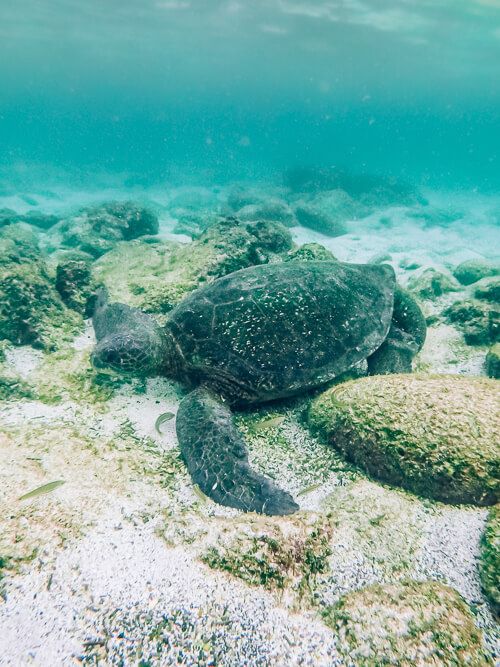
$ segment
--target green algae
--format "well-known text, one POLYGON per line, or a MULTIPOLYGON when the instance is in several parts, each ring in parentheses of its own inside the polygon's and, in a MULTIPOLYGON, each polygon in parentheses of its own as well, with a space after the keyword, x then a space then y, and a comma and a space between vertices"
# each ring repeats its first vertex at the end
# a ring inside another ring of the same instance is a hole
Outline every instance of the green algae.
POLYGON ((209 547, 201 557, 202 561, 212 568, 224 571, 253 586, 261 586, 268 590, 282 591, 286 588, 293 589, 300 597, 311 592, 316 576, 329 570, 328 560, 331 553, 330 544, 332 533, 332 527, 327 515, 314 520, 297 518, 282 523, 270 520, 257 520, 253 524, 249 522, 240 533, 232 533, 230 537, 221 537, 216 544, 209 547))

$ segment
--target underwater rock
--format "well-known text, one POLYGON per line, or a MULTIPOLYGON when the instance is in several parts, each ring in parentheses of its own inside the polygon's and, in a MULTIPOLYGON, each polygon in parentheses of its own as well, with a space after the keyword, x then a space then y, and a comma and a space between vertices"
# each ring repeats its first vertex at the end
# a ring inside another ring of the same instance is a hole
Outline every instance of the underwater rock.
POLYGON ((284 174, 284 184, 294 193, 313 193, 328 190, 343 190, 351 197, 359 200, 368 206, 381 206, 393 204, 408 205, 425 202, 415 188, 394 178, 361 173, 355 174, 334 166, 317 168, 311 167, 298 167, 287 170, 284 174))
POLYGON ((31 210, 24 214, 19 214, 10 209, 0 209, 0 227, 21 222, 29 224, 44 230, 48 229, 60 221, 60 217, 55 215, 48 214, 35 210, 31 210))
POLYGON ((218 198, 216 193, 211 189, 200 187, 185 187, 176 191, 168 205, 170 210, 179 209, 191 210, 192 212, 217 208, 218 204, 218 198))
POLYGON ((335 237, 345 234, 347 231, 343 223, 330 215, 322 211, 310 204, 304 203, 299 205, 295 209, 295 215, 299 224, 303 226, 331 237, 335 237))
POLYGON ((432 300, 449 292, 460 290, 459 284, 451 277, 432 268, 428 268, 418 275, 412 276, 408 283, 408 289, 419 296, 424 299, 432 300))
POLYGON ((403 258, 399 263, 399 267, 405 270, 406 271, 412 271, 417 269, 421 267, 421 264, 417 261, 413 259, 409 258, 403 258))
POLYGON ((92 313, 92 296, 95 290, 95 286, 93 282, 91 264, 88 260, 81 258, 68 258, 59 262, 57 266, 55 286, 60 295, 62 300, 68 307, 86 317, 89 317, 92 313))
POLYGON ((88 253, 96 258, 111 250, 119 241, 135 239, 142 236, 158 233, 159 226, 157 216, 148 209, 137 205, 132 202, 110 202, 102 205, 84 209, 77 215, 65 220, 53 228, 62 235, 62 244, 67 247, 76 248, 88 253))
POLYGON ((175 217, 177 217, 177 222, 172 230, 176 234, 184 234, 191 237, 193 239, 197 238, 211 226, 219 222, 224 218, 220 215, 212 212, 208 213, 202 212, 187 212, 185 210, 178 212, 174 212, 175 217))
POLYGON ((118 244, 114 249, 97 260, 93 267, 94 276, 97 281, 106 285, 112 299, 136 306, 148 312, 163 315, 169 312, 188 293, 200 285, 239 269, 258 264, 281 261, 293 245, 290 232, 280 224, 267 222, 242 223, 234 217, 220 219, 189 244, 166 242, 151 245, 136 241, 118 244), (127 266, 127 272, 122 271, 125 262, 127 266))
POLYGON ((426 205, 426 206, 408 211, 406 215, 411 219, 423 222, 424 229, 435 227, 446 227, 463 217, 463 211, 458 209, 448 208, 444 209, 426 205))
POLYGON ((219 223, 209 228, 196 242, 200 247, 207 246, 212 248, 215 252, 205 270, 205 275, 216 278, 249 266, 267 263, 280 254, 289 251, 293 245, 291 234, 282 224, 263 221, 246 223, 241 223, 234 218, 226 218, 219 223))
POLYGON ((295 249, 288 252, 283 261, 331 261, 336 259, 332 252, 320 244, 316 243, 306 243, 295 249))
POLYGON ((323 619, 337 635, 337 647, 346 664, 352 664, 358 667, 371 667, 379 665, 467 665, 478 667, 493 665, 493 661, 483 648, 481 631, 476 628, 472 612, 456 590, 437 581, 406 581, 382 585, 376 584, 345 594, 338 603, 323 610, 323 619))
POLYGON ((500 379, 500 343, 497 343, 491 347, 486 356, 486 370, 488 377, 498 379, 500 379))
POLYGON ((0 230, 0 263, 4 264, 10 262, 18 263, 20 264, 26 261, 37 260, 41 257, 41 251, 39 246, 37 237, 29 226, 23 223, 15 223, 0 230))
POLYGON ((237 211, 237 217, 242 221, 257 221, 261 220, 273 222, 278 222, 288 227, 292 227, 298 224, 290 207, 284 201, 275 199, 270 199, 258 204, 250 204, 243 207, 237 211))
POLYGON ((463 285, 467 286, 476 282, 483 278, 498 275, 498 268, 484 261, 478 260, 468 260, 460 264, 454 269, 453 274, 458 281, 463 285))
POLYGON ((480 282, 477 286, 474 292, 474 298, 494 303, 498 305, 500 302, 500 279, 495 277, 482 280, 480 282))
POLYGON ((496 615, 500 617, 500 506, 498 505, 490 510, 484 532, 481 541, 481 550, 479 562, 479 571, 483 593, 489 601, 496 615))
POLYGON ((458 301, 443 311, 443 316, 451 323, 455 325, 463 333, 465 341, 468 345, 487 345, 497 342, 500 338, 500 312, 494 307, 479 301, 467 300, 469 301, 458 301))
POLYGON ((375 478, 425 497, 449 503, 469 503, 479 505, 494 505, 500 497, 500 464, 498 436, 500 425, 498 410, 499 386, 493 379, 452 376, 391 375, 369 377, 339 385, 325 392, 314 401, 309 412, 309 422, 312 428, 320 432, 353 463, 359 466, 375 478))
POLYGON ((243 187, 234 187, 229 194, 227 198, 227 205, 234 213, 249 205, 261 204, 263 202, 264 198, 262 193, 243 187))
POLYGON ((3 261, 0 265, 0 338, 6 339, 17 345, 32 345, 39 348, 49 350, 57 349, 61 344, 70 340, 82 326, 82 320, 76 313, 66 308, 54 286, 46 265, 42 259, 25 261, 21 264, 10 261, 3 261))

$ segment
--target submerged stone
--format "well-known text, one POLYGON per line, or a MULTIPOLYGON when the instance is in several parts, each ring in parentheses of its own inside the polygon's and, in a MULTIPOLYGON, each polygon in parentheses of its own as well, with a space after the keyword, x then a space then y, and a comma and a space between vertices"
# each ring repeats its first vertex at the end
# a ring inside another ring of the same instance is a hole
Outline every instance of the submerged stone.
POLYGON ((35 235, 23 224, 15 224, 3 229, 0 238, 0 339, 7 340, 17 345, 29 345, 48 350, 55 349, 76 334, 82 323, 81 318, 66 308, 55 288, 53 277, 38 246, 35 235))
POLYGON ((500 388, 497 382, 486 378, 468 378, 457 376, 394 375, 365 378, 338 385, 320 395, 312 404, 309 415, 310 426, 321 433, 352 462, 383 482, 402 487, 419 495, 449 503, 495 504, 500 498, 500 448, 498 440, 500 388))
POLYGON ((474 292, 474 295, 476 299, 498 304, 500 303, 500 278, 492 278, 482 280, 477 286, 474 292))
POLYGON ((346 229, 343 222, 309 204, 304 203, 295 208, 295 215, 300 225, 309 228, 326 235, 334 237, 342 235, 346 233, 346 229))
POLYGON ((297 248, 290 251, 285 257, 284 261, 293 261, 297 260, 304 261, 331 261, 336 259, 332 252, 321 244, 315 243, 306 243, 297 248))
POLYGON ((497 343, 491 347, 486 356, 486 370, 488 377, 498 379, 500 379, 500 343, 497 343))
POLYGON ((323 619, 334 631, 338 639, 337 646, 342 658, 358 667, 372 667, 376 665, 399 665, 409 667, 415 665, 467 665, 471 667, 485 667, 494 663, 482 646, 482 632, 476 628, 471 610, 459 594, 453 588, 436 581, 406 581, 398 583, 382 585, 376 584, 348 593, 335 605, 324 610, 323 619))
POLYGON ((500 617, 500 506, 498 505, 490 510, 485 529, 481 541, 481 550, 479 562, 479 569, 482 588, 485 595, 488 599, 496 615, 500 617))
POLYGON ((460 286, 453 278, 430 267, 418 275, 411 276, 408 285, 408 289, 420 297, 424 299, 434 300, 435 298, 447 293, 459 290, 460 286))
POLYGON ((132 202, 110 202, 103 205, 85 208, 78 215, 68 218, 54 228, 61 234, 62 244, 67 247, 76 248, 88 253, 96 258, 111 250, 119 241, 135 239, 145 235, 157 234, 159 227, 157 216, 147 208, 139 206, 132 202))
POLYGON ((460 264, 454 269, 453 274, 458 281, 463 285, 469 285, 474 283, 483 278, 498 275, 498 268, 484 261, 478 260, 468 260, 460 264))
POLYGON ((468 300, 466 301, 458 301, 453 304, 443 312, 444 317, 458 328, 463 333, 465 341, 468 345, 489 345, 500 340, 500 311, 489 304, 478 301, 468 300))

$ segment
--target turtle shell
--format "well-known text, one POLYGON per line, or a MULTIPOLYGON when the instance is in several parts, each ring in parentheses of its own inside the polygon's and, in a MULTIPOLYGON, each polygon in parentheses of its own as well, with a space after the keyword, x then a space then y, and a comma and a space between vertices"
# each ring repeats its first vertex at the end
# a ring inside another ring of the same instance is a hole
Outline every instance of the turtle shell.
POLYGON ((252 403, 291 395, 327 382, 373 353, 384 341, 390 326, 394 303, 395 277, 393 269, 387 265, 350 264, 333 261, 312 261, 254 266, 229 274, 192 293, 173 310, 167 326, 175 340, 180 358, 180 378, 193 384, 207 384, 234 403, 252 403))

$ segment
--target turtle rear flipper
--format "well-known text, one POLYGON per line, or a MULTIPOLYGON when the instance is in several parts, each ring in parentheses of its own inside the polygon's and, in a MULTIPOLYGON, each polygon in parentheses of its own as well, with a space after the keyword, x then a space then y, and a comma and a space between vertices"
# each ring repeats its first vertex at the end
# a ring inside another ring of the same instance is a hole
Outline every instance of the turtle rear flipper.
POLYGON ((243 438, 234 424, 232 414, 228 406, 204 388, 199 388, 184 398, 180 405, 177 416, 176 429, 182 455, 192 479, 206 495, 219 504, 247 511, 252 511, 269 515, 285 515, 293 513, 299 509, 290 494, 278 488, 272 481, 256 472, 250 467, 243 438))
POLYGON ((412 363, 413 359, 423 346, 426 336, 426 323, 425 318, 419 306, 411 294, 397 285, 394 297, 394 307, 391 326, 386 339, 382 344, 368 359, 368 370, 370 375, 401 373, 412 373, 412 363))

